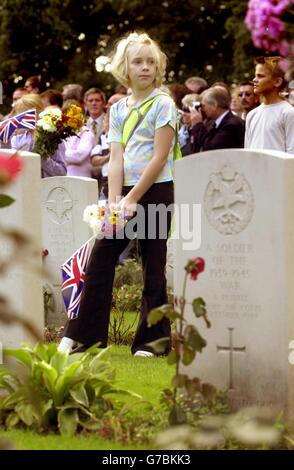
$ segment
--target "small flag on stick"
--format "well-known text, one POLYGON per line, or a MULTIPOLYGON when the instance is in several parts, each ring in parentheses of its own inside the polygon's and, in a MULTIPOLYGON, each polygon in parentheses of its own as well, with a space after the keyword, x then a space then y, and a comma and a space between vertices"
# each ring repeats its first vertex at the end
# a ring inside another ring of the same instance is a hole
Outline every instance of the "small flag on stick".
POLYGON ((0 140, 7 143, 15 130, 21 128, 26 128, 31 130, 35 129, 36 125, 36 109, 31 109, 24 112, 0 122, 0 140))
POLYGON ((69 320, 77 318, 79 309, 82 291, 84 283, 86 269, 92 245, 92 241, 96 237, 92 237, 84 244, 61 266, 63 284, 61 286, 63 298, 67 311, 69 320))

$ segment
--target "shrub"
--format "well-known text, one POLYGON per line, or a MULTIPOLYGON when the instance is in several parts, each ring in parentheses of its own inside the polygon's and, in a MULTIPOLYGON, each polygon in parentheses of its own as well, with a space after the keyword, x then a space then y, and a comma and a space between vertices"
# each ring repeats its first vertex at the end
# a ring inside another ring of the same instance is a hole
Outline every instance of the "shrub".
POLYGON ((111 316, 109 331, 109 340, 115 344, 131 344, 136 323, 137 323, 141 302, 141 288, 137 285, 129 285, 127 284, 119 288, 114 288, 113 295, 113 306, 111 316), (127 312, 132 312, 127 318, 127 312))
POLYGON ((48 345, 39 343, 33 349, 28 345, 16 350, 6 350, 5 354, 14 358, 22 365, 21 373, 14 373, 4 367, 0 372, 0 391, 5 393, 0 396, 0 423, 10 428, 20 424, 38 430, 54 429, 62 434, 72 435, 78 430, 84 429, 89 430, 98 429, 100 420, 107 411, 117 412, 123 404, 118 400, 124 395, 139 397, 134 393, 114 387, 114 370, 103 359, 107 349, 101 351, 95 346, 82 353, 69 356, 67 352, 57 352, 57 345, 52 343, 48 345))
POLYGON ((109 341, 115 344, 131 344, 133 339, 135 327, 140 309, 143 284, 142 277, 142 269, 139 263, 133 259, 127 259, 124 264, 117 267, 114 284, 111 317, 109 329, 109 341), (125 315, 133 311, 133 315, 125 315))
POLYGON ((141 287, 143 286, 142 271, 141 265, 137 261, 133 259, 127 259, 123 264, 118 266, 116 269, 114 284, 114 288, 119 288, 126 285, 137 285, 141 287))

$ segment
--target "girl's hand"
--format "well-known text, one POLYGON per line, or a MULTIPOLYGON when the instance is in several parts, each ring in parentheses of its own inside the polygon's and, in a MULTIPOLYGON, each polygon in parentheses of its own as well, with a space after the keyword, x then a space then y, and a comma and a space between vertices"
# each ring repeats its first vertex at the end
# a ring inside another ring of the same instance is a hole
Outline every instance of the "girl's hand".
POLYGON ((123 198, 120 202, 118 206, 118 209, 121 210, 125 217, 126 216, 128 218, 132 217, 136 211, 137 201, 136 201, 127 195, 127 196, 123 198))
POLYGON ((122 202, 123 198, 122 196, 117 196, 115 202, 109 201, 108 206, 109 210, 112 211, 116 211, 120 210, 120 203, 122 202))

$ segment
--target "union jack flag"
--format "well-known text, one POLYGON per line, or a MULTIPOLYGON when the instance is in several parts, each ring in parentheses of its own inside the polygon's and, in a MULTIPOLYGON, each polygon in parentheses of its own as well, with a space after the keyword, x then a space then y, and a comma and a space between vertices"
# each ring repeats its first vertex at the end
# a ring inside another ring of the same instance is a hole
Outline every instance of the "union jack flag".
POLYGON ((17 128, 22 128, 35 129, 36 125, 36 109, 31 109, 24 112, 0 122, 0 139, 6 144, 14 132, 17 128))
POLYGON ((62 278, 63 282, 61 287, 64 303, 66 307, 69 320, 77 318, 79 309, 82 291, 84 283, 86 269, 92 241, 94 237, 92 237, 67 260, 61 267, 62 273, 62 278))

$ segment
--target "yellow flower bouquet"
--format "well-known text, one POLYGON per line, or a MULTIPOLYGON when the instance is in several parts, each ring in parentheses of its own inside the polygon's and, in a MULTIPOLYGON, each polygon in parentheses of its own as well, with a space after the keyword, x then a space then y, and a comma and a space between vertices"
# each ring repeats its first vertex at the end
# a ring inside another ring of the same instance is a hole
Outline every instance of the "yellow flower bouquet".
POLYGON ((77 135, 83 125, 84 120, 81 108, 75 105, 71 105, 68 110, 64 113, 59 109, 48 109, 39 114, 39 119, 36 124, 36 133, 33 151, 40 154, 41 158, 50 158, 56 151, 59 144, 69 136, 77 135))

